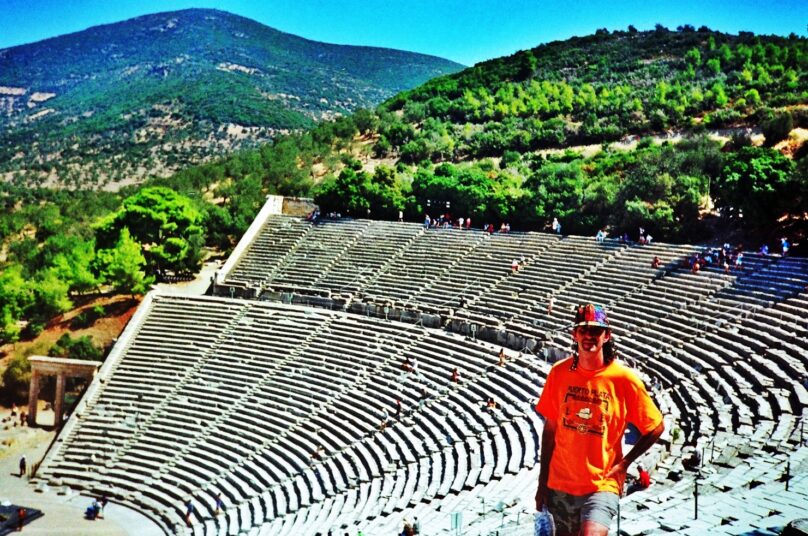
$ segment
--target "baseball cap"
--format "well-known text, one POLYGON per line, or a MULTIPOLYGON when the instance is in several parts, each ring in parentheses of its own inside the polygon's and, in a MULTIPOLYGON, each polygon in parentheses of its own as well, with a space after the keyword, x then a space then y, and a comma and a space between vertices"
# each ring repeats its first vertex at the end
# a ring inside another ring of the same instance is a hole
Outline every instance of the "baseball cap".
POLYGON ((606 328, 610 328, 605 309, 599 305, 587 304, 585 305, 579 305, 576 310, 574 322, 574 327, 589 326, 594 326, 606 328))

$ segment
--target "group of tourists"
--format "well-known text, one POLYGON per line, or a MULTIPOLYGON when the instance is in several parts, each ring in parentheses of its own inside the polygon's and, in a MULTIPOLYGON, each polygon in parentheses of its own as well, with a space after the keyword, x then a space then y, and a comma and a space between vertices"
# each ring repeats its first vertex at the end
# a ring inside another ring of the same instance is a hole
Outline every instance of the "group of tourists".
POLYGON ((597 233, 595 238, 598 243, 603 243, 606 237, 607 237, 607 233, 605 229, 599 229, 597 233))
POLYGON ((27 412, 23 409, 18 409, 16 405, 12 403, 9 416, 3 418, 1 422, 4 424, 8 423, 9 426, 14 427, 20 426, 21 427, 26 425, 28 416, 27 412))
POLYGON ((399 536, 412 536, 417 535, 421 533, 420 524, 416 516, 411 523, 406 517, 403 522, 403 529, 399 536))
POLYGON ((645 230, 642 226, 640 226, 638 236, 638 243, 641 245, 649 245, 652 243, 653 239, 652 235, 645 230))
MULTIPOLYGON (((426 214, 423 223, 424 229, 451 229, 449 228, 470 230, 472 227, 472 221, 471 217, 461 217, 455 220, 449 212, 433 219, 429 214, 426 214)), ((498 228, 492 223, 486 223, 482 226, 482 230, 487 233, 492 234, 498 232, 502 234, 508 234, 511 230, 511 226, 509 222, 502 222, 498 228)))
MULTIPOLYGON (((784 257, 788 256, 791 245, 786 237, 781 237, 780 242, 781 256, 784 257)), ((766 256, 770 254, 768 245, 765 243, 760 246, 759 253, 762 255, 766 256)))
POLYGON ((523 254, 519 259, 513 258, 511 265, 511 274, 515 274, 517 272, 522 268, 526 267, 527 261, 523 254))
POLYGON ((683 261, 683 267, 689 267, 692 273, 697 274, 700 270, 712 266, 716 266, 722 269, 728 275, 733 268, 737 271, 743 271, 744 252, 742 247, 738 246, 734 248, 728 243, 724 243, 721 248, 706 248, 701 251, 686 257, 683 261))
POLYGON ((426 214, 423 224, 425 229, 448 229, 450 228, 471 230, 472 221, 470 217, 461 217, 456 220, 455 221, 450 213, 445 213, 434 219, 428 214, 426 214))

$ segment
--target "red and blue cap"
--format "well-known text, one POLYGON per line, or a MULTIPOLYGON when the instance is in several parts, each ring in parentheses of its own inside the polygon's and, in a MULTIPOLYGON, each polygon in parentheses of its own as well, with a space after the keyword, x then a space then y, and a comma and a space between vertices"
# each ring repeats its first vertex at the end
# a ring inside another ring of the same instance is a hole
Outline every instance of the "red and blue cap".
POLYGON ((585 305, 579 305, 576 310, 574 322, 574 327, 591 326, 606 328, 610 328, 605 309, 599 305, 587 304, 585 305))

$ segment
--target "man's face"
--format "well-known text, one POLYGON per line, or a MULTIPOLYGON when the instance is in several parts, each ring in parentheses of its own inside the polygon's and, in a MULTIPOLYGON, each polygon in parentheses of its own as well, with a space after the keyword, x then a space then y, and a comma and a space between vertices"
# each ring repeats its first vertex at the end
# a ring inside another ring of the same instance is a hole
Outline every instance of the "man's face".
POLYGON ((573 333, 573 337, 578 346, 580 352, 595 353, 599 352, 602 348, 604 343, 609 340, 610 334, 605 328, 596 326, 579 326, 574 329, 573 333))

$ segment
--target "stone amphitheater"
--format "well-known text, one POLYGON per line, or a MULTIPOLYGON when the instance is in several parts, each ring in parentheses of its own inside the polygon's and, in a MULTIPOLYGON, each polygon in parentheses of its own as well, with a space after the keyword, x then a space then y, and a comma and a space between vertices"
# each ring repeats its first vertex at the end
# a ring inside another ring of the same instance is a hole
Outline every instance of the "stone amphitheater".
POLYGON ((666 419, 666 435, 642 460, 652 471, 655 485, 622 499, 619 531, 623 534, 776 534, 791 518, 804 517, 808 501, 808 449, 802 435, 808 404, 808 259, 747 255, 742 273, 708 269, 693 275, 680 261, 701 247, 669 244, 640 245, 540 233, 488 234, 472 230, 426 230, 418 224, 342 219, 312 221, 275 214, 268 203, 213 281, 207 296, 148 295, 40 465, 33 485, 70 489, 89 495, 109 494, 113 501, 142 513, 168 534, 223 535, 399 534, 403 519, 419 519, 424 534, 531 534, 541 419, 532 411, 552 361, 569 350, 571 307, 589 300, 607 306, 622 358, 641 371, 666 419), (702 455, 700 471, 684 471, 682 461, 696 451, 702 455), (417 374, 401 370, 407 357, 419 363, 417 374), (496 366, 499 349, 507 347, 508 366, 496 366), (195 506, 189 528, 184 520, 187 500, 195 506), (499 402, 495 411, 484 408, 488 396, 499 402), (511 273, 511 261, 524 258, 520 271, 511 273), (454 368, 461 370, 460 382, 449 381, 454 368), (402 401, 402 416, 396 420, 396 399, 402 401), (663 261, 659 268, 650 267, 654 255, 663 261), (385 414, 392 416, 388 426, 380 427, 385 414), (218 493, 225 506, 216 513, 218 493))

